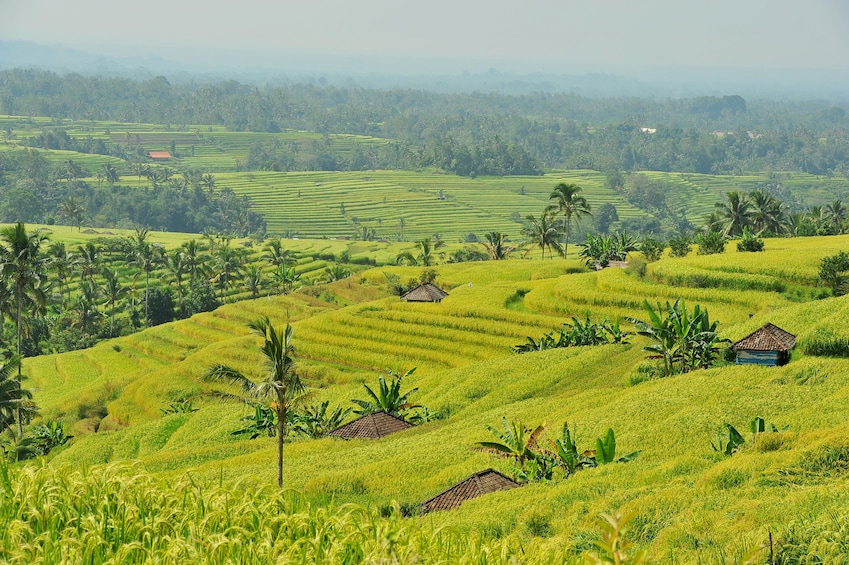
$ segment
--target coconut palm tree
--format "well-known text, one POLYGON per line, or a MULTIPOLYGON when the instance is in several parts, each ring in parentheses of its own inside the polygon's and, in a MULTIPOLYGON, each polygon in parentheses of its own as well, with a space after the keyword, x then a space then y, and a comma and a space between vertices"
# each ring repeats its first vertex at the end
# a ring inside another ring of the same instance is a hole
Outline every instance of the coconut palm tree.
POLYGON ((166 256, 167 265, 168 269, 173 276, 178 288, 178 302, 179 312, 183 311, 184 292, 183 291, 183 278, 188 269, 186 262, 186 254, 180 249, 176 249, 166 256))
POLYGON ((73 196, 67 196, 61 203, 59 207, 59 214, 65 216, 77 227, 79 232, 81 229, 81 224, 85 216, 86 210, 78 200, 73 196))
POLYGON ((563 232, 565 236, 563 248, 563 257, 566 258, 568 250, 568 243, 570 235, 572 220, 574 220, 577 225, 583 216, 592 216, 590 206, 584 197, 579 195, 582 189, 578 185, 562 183, 556 185, 549 198, 556 201, 551 207, 564 215, 563 232))
POLYGON ((78 257, 75 264, 80 267, 81 282, 87 280, 92 283, 94 275, 99 271, 101 258, 100 253, 100 249, 92 242, 88 242, 78 247, 78 257))
POLYGON ((784 231, 786 222, 786 215, 784 209, 783 204, 772 195, 764 190, 760 190, 750 193, 750 199, 753 210, 752 221, 754 231, 759 232, 765 232, 773 234, 779 234, 784 231))
POLYGON ((283 487, 283 449, 288 413, 297 402, 302 399, 305 387, 295 370, 294 354, 295 350, 292 343, 293 327, 287 323, 285 329, 277 330, 267 316, 248 324, 250 328, 264 339, 261 350, 266 358, 267 373, 263 381, 255 382, 234 369, 221 365, 212 366, 204 375, 205 380, 229 383, 238 387, 242 393, 249 396, 270 399, 277 418, 278 462, 278 486, 283 487))
POLYGON ((718 202, 715 204, 716 210, 723 223, 722 232, 724 236, 739 236, 742 232, 745 226, 752 227, 754 215, 754 211, 751 204, 746 195, 736 191, 726 192, 726 202, 718 202))
POLYGON ((185 266, 189 274, 190 279, 189 283, 191 287, 194 283, 198 273, 203 271, 205 263, 209 260, 209 256, 203 253, 203 249, 201 243, 197 240, 193 239, 184 243, 182 247, 183 249, 185 266))
POLYGON ((541 248, 542 258, 545 259, 545 250, 547 246, 553 258, 553 251, 560 252, 562 248, 558 240, 560 236, 560 231, 555 225, 556 221, 554 217, 555 213, 553 209, 548 208, 537 218, 532 215, 526 216, 526 223, 522 230, 522 234, 526 237, 526 241, 541 248))
POLYGON ((823 210, 826 221, 830 228, 831 233, 838 235, 843 233, 843 225, 847 215, 847 209, 840 200, 836 200, 825 206, 824 210, 823 210))
POLYGON ((17 372, 20 366, 20 357, 13 354, 10 358, 5 360, 0 367, 0 431, 12 426, 16 421, 17 415, 19 410, 26 400, 31 399, 32 395, 30 390, 21 387, 21 382, 18 377, 17 372))
POLYGON ((145 228, 137 228, 135 234, 131 240, 133 245, 132 256, 132 262, 145 274, 145 289, 144 293, 145 301, 145 320, 147 325, 149 318, 149 280, 150 274, 155 268, 163 262, 163 250, 161 246, 152 244, 147 241, 149 230, 145 228))
POLYGON ((104 283, 102 288, 107 299, 106 304, 110 306, 110 337, 115 337, 114 327, 115 313, 115 307, 117 302, 127 295, 129 291, 128 287, 121 284, 117 271, 104 268, 102 274, 104 278, 104 283))
POLYGON ((292 251, 284 249, 282 239, 272 239, 265 246, 266 251, 262 254, 261 258, 276 268, 281 265, 290 266, 296 264, 297 261, 292 251))
POLYGON ((244 281, 245 285, 251 293, 252 298, 258 298, 260 292, 265 282, 263 275, 262 268, 252 264, 250 264, 245 267, 244 274, 244 281))
POLYGON ((484 236, 486 241, 482 243, 491 260, 502 260, 507 259, 510 254, 516 249, 514 246, 507 245, 507 239, 501 232, 489 232, 484 236))
POLYGON ((435 264, 437 257, 435 250, 443 246, 445 244, 438 239, 425 238, 414 243, 419 251, 418 255, 415 256, 409 251, 401 253, 396 257, 396 263, 403 264, 425 266, 431 266, 435 264))
POLYGON ((66 245, 61 242, 55 242, 50 244, 48 249, 49 265, 55 273, 59 284, 59 289, 60 299, 63 305, 65 300, 64 291, 72 268, 74 264, 74 259, 72 255, 67 252, 66 245))
MULTIPOLYGON (((24 224, 20 223, 0 229, 0 276, 7 280, 15 308, 16 344, 16 352, 19 357, 22 352, 22 339, 25 323, 23 314, 25 310, 38 311, 44 308, 47 296, 45 291, 46 281, 45 271, 47 258, 42 255, 41 248, 47 236, 39 232, 27 233, 24 224)), ((18 414, 18 427, 21 434, 23 423, 22 418, 23 414, 19 407, 18 414)), ((21 367, 18 363, 18 380, 21 381, 21 367)))

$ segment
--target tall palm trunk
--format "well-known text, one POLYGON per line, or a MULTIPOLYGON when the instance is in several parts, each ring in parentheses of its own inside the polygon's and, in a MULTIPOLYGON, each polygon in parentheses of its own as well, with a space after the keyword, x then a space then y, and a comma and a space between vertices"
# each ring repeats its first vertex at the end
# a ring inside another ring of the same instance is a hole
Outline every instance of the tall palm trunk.
MULTIPOLYGON (((22 328, 21 324, 22 320, 22 301, 21 297, 23 291, 20 285, 18 285, 17 313, 16 322, 17 355, 21 358, 22 344, 22 339, 21 334, 22 328)), ((23 435, 22 413, 19 399, 16 409, 16 417, 19 437, 23 435)), ((18 387, 22 387, 22 363, 18 363, 18 387)))
POLYGON ((278 408, 277 412, 278 418, 278 460, 277 465, 278 475, 277 479, 278 487, 283 487, 283 450, 285 429, 286 411, 282 395, 278 392, 278 408))

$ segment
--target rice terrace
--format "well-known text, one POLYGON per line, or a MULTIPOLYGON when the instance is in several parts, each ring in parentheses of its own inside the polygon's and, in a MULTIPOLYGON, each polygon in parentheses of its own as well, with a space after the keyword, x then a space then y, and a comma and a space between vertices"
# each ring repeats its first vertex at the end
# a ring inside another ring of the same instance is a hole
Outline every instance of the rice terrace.
MULTIPOLYGON (((734 97, 646 104, 643 115, 672 115, 688 128, 642 128, 629 121, 547 120, 547 104, 575 104, 574 115, 600 113, 589 99, 434 95, 433 107, 470 111, 401 115, 360 102, 358 90, 170 86, 164 78, 135 83, 31 73, 65 93, 84 88, 97 103, 82 118, 11 71, 0 81, 0 310, 4 320, 0 382, 0 563, 849 563, 849 224, 845 115, 807 112, 809 131, 765 127, 750 135, 743 126, 797 119, 795 107, 741 106, 734 97), (140 94, 127 106, 117 89, 157 90, 167 112, 140 94), (329 97, 351 98, 330 110, 329 97), (779 136, 799 135, 778 149, 779 136), (16 84, 14 101, 1 94, 16 84)), ((409 99, 424 93, 393 93, 398 109, 409 99)))

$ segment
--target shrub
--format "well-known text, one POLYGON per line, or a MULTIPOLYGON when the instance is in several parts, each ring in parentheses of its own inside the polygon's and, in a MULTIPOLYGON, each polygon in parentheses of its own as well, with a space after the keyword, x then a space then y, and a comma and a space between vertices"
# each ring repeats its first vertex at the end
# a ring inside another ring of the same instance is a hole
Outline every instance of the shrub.
POLYGON ((673 257, 684 257, 688 255, 690 251, 691 239, 688 234, 680 234, 670 238, 668 244, 670 248, 670 255, 673 257))
POLYGON ((645 236, 640 246, 640 250, 648 262, 653 262, 659 260, 666 246, 665 242, 650 236, 645 236))
POLYGON ((765 242, 760 238, 761 232, 756 233, 752 233, 747 226, 745 226, 742 235, 741 239, 737 244, 737 248, 738 252, 761 252, 764 250, 765 242))
POLYGON ((826 286, 831 289, 834 296, 840 296, 846 294, 849 289, 849 280, 845 274, 849 269, 849 253, 842 251, 835 255, 826 257, 822 260, 819 271, 819 276, 822 283, 826 286))
POLYGON ((724 235, 717 231, 712 231, 697 235, 697 242, 699 246, 697 253, 699 255, 708 255, 722 253, 725 251, 726 239, 724 235))

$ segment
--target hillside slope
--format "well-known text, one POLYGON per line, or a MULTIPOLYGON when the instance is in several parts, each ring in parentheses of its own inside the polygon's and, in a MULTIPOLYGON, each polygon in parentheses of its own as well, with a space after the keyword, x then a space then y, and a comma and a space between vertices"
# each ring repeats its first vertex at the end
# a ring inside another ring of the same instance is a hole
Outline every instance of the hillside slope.
MULTIPOLYGON (((612 426, 620 453, 642 451, 635 461, 585 470, 564 481, 557 472, 553 480, 472 500, 456 510, 413 519, 411 523, 489 532, 496 538, 517 534, 538 551, 566 549, 574 555, 591 547, 597 535, 594 520, 600 512, 634 512, 631 535, 658 563, 735 562, 773 536, 780 543, 819 541, 821 551, 839 550, 841 541, 830 536, 836 522, 845 519, 849 439, 845 409, 849 394, 849 359, 805 354, 805 348, 818 341, 845 344, 849 335, 842 322, 849 311, 849 297, 809 301, 818 260, 849 242, 848 237, 768 241, 765 253, 667 258, 650 265, 645 279, 621 270, 564 274, 569 262, 532 260, 440 265, 438 282, 451 293, 441 304, 407 304, 385 294, 383 268, 327 286, 329 295, 345 296, 344 306, 302 294, 245 302, 78 352, 36 358, 26 362, 44 415, 76 422, 77 438, 51 458, 51 466, 76 466, 137 459, 149 471, 174 481, 188 473, 198 480, 268 484, 274 479, 275 440, 232 435, 247 408, 194 395, 197 413, 163 415, 159 409, 208 388, 198 377, 208 365, 223 361, 259 377, 262 359, 245 323, 264 313, 280 324, 293 320, 298 360, 316 401, 345 404, 364 396, 361 382, 374 385, 378 372, 418 368, 403 384, 420 389, 414 400, 448 416, 378 441, 292 438, 285 451, 285 483, 315 501, 355 502, 377 506, 393 500, 417 504, 477 471, 492 467, 511 473, 509 462, 473 448, 476 442, 492 439, 487 426, 499 427, 502 417, 534 427, 546 421, 551 439, 567 421, 584 449, 612 426), (641 337, 629 344, 570 348, 514 356, 509 347, 556 328, 571 316, 644 317, 643 299, 652 303, 679 298, 708 308, 724 335, 735 340, 769 320, 798 335, 800 344, 790 364, 780 368, 725 366, 662 379, 644 381, 638 368, 645 363, 641 337), (711 442, 726 421, 744 433, 748 442, 730 458, 713 451, 711 442), (753 442, 746 426, 757 415, 785 430, 753 442)), ((393 267, 391 272, 416 277, 417 269, 393 267)))

